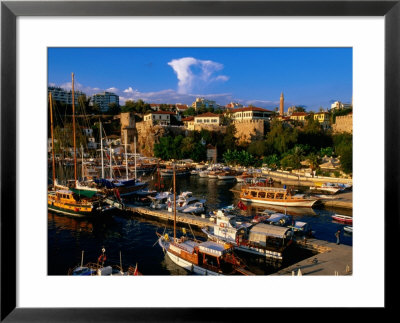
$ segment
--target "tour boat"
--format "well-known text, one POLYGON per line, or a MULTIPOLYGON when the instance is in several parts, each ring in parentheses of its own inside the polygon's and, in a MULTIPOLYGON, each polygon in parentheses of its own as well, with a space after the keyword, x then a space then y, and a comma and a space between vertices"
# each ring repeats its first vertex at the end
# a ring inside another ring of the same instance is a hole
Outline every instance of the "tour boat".
POLYGON ((336 221, 341 222, 347 224, 352 224, 353 218, 350 216, 342 215, 338 214, 334 214, 333 216, 332 214, 332 219, 336 221))
POLYGON ((81 217, 86 216, 93 216, 102 214, 106 211, 110 210, 112 208, 103 202, 102 198, 96 197, 94 194, 91 198, 86 195, 81 197, 79 194, 71 190, 56 190, 48 192, 48 209, 55 212, 68 215, 81 217))
POLYGON ((218 210, 215 224, 203 227, 202 230, 210 240, 222 243, 228 243, 234 245, 235 249, 245 252, 279 260, 283 259, 285 251, 292 243, 292 239, 293 233, 291 229, 287 227, 283 227, 262 223, 257 223, 241 222, 237 220, 236 216, 228 214, 222 210, 218 210))
POLYGON ((241 200, 251 202, 266 204, 286 206, 312 207, 318 200, 317 199, 307 198, 303 195, 299 194, 294 195, 293 196, 291 192, 284 188, 265 187, 259 186, 245 186, 241 188, 240 197, 241 200))
MULTIPOLYGON (((162 249, 175 264, 191 272, 202 275, 216 275, 243 274, 247 275, 252 273, 247 271, 241 262, 233 253, 233 246, 229 244, 219 243, 211 241, 202 242, 197 240, 193 240, 183 236, 179 240, 176 236, 176 205, 174 208, 174 233, 172 239, 166 234, 162 235, 158 233, 158 243, 162 249)), ((173 178, 174 204, 176 204, 175 173, 175 166, 173 169, 173 178)))

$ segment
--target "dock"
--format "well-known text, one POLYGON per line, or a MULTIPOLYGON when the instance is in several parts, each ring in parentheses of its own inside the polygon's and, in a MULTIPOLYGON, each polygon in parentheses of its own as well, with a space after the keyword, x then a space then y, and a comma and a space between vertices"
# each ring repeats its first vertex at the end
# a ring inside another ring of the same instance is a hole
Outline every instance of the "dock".
MULTIPOLYGON (((166 210, 160 210, 152 209, 148 207, 139 207, 130 205, 126 205, 125 210, 135 213, 137 213, 154 217, 165 220, 169 220, 174 221, 174 212, 169 212, 166 210)), ((203 218, 200 216, 196 216, 192 214, 183 213, 179 212, 176 212, 176 223, 189 224, 201 228, 210 224, 210 218, 203 218)))
POLYGON ((352 275, 353 253, 353 247, 346 245, 333 243, 321 240, 313 239, 309 239, 304 243, 298 243, 301 247, 316 251, 318 251, 318 254, 287 267, 271 275, 273 276, 296 275, 306 276, 311 275, 313 276, 320 275, 339 276, 352 275))

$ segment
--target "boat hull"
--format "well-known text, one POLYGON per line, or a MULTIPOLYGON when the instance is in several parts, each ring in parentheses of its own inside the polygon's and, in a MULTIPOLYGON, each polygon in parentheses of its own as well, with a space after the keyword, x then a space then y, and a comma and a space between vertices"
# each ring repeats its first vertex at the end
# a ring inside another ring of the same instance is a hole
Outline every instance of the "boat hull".
POLYGON ((169 243, 165 241, 161 236, 158 241, 160 246, 161 246, 164 251, 172 261, 173 262, 178 266, 190 272, 200 275, 217 276, 219 276, 224 275, 198 266, 176 255, 170 251, 169 250, 169 243))
POLYGON ((72 209, 69 209, 58 207, 54 205, 48 204, 48 210, 61 214, 68 215, 76 217, 85 217, 96 216, 101 213, 103 213, 96 210, 93 210, 89 212, 87 211, 76 211, 72 209))
POLYGON ((253 199, 241 197, 240 199, 244 201, 257 203, 274 205, 281 206, 305 207, 311 207, 318 201, 316 200, 306 200, 302 201, 302 200, 287 201, 281 200, 282 201, 277 200, 257 199, 253 199))

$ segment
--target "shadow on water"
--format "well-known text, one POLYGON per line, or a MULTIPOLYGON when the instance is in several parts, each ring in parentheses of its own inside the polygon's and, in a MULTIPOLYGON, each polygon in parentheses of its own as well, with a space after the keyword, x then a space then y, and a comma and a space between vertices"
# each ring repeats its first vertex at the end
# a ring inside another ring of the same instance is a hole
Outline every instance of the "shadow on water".
MULTIPOLYGON (((184 275, 188 273, 174 264, 163 252, 157 241, 156 231, 160 233, 165 232, 173 236, 173 221, 161 221, 157 219, 117 210, 111 211, 108 215, 97 218, 85 219, 70 217, 48 212, 48 275, 66 275, 69 269, 81 263, 82 250, 84 253, 84 263, 97 261, 103 246, 106 250, 107 260, 110 264, 119 264, 121 251, 123 268, 134 266, 138 263, 139 271, 146 275, 184 275)), ((177 193, 185 191, 192 191, 194 196, 203 197, 207 200, 207 212, 219 208, 238 203, 238 194, 232 191, 240 189, 240 185, 234 182, 213 180, 196 176, 177 178, 177 193)), ((332 214, 337 212, 325 209, 292 209, 286 208, 287 214, 293 215, 294 219, 311 223, 315 238, 332 242, 336 241, 335 234, 338 228, 343 229, 343 224, 333 222, 331 218, 332 214)), ((314 255, 310 251, 293 249, 282 263, 272 262, 264 258, 242 253, 238 254, 248 265, 251 271, 259 275, 267 275, 275 272, 298 261, 314 255)), ((182 234, 182 228, 186 228, 186 235, 192 238, 192 232, 199 240, 207 240, 199 228, 177 225, 177 236, 182 234)), ((266 205, 247 204, 248 209, 240 212, 244 216, 252 216, 268 208, 266 205)), ((352 245, 352 235, 344 234, 340 238, 343 244, 352 245)), ((172 189, 172 179, 164 178, 164 190, 172 189)), ((150 190, 154 188, 155 176, 148 176, 150 190)), ((284 209, 276 207, 273 211, 284 213, 284 209)))

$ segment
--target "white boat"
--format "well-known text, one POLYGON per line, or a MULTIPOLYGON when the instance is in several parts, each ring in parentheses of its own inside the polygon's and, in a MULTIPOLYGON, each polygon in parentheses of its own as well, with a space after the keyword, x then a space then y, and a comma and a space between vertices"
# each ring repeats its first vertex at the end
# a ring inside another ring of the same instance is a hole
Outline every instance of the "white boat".
POLYGON ((225 171, 223 172, 217 176, 219 180, 235 180, 236 178, 236 172, 229 171, 225 171))
POLYGON ((317 184, 314 186, 310 187, 311 190, 314 190, 326 192, 333 194, 344 191, 345 190, 350 188, 352 186, 348 184, 337 183, 333 183, 327 182, 325 183, 317 184))
MULTIPOLYGON (((176 205, 177 211, 185 213, 199 213, 204 212, 204 203, 207 201, 204 199, 200 199, 196 197, 194 197, 190 191, 188 191, 181 193, 177 198, 176 205)), ((171 212, 173 208, 173 195, 170 199, 171 204, 169 208, 171 212)))
POLYGON ((199 177, 204 178, 208 178, 208 174, 209 172, 208 170, 204 170, 202 171, 201 171, 198 173, 199 177))
POLYGON ((169 192, 171 191, 167 191, 165 192, 161 192, 157 194, 154 196, 148 197, 152 200, 151 201, 150 207, 154 209, 167 209, 168 204, 168 200, 169 201, 173 199, 173 193, 169 192))
POLYGON ((351 226, 344 226, 343 228, 345 232, 349 233, 353 233, 353 227, 351 226))
POLYGON ((195 213, 193 214, 203 213, 205 210, 204 204, 200 202, 194 202, 194 203, 189 205, 180 211, 180 212, 185 213, 195 213))
POLYGON ((292 192, 284 188, 280 188, 257 186, 248 185, 241 188, 240 197, 241 200, 250 202, 266 204, 285 206, 306 207, 311 207, 319 200, 315 198, 308 198, 301 194, 296 194, 292 195, 292 192))
POLYGON ((238 222, 236 216, 218 210, 216 217, 216 223, 202 228, 202 230, 207 236, 211 240, 222 243, 229 243, 235 246, 235 249, 265 257, 282 260, 286 249, 292 242, 293 233, 290 228, 261 223, 238 222))
MULTIPOLYGON (((167 234, 161 235, 157 233, 159 237, 158 242, 162 249, 175 264, 191 272, 202 275, 220 275, 241 273, 242 274, 253 274, 246 270, 240 260, 235 257, 232 245, 208 241, 202 242, 190 239, 184 236, 178 239, 176 236, 176 207, 174 210, 174 234, 171 240, 167 234)), ((174 178, 174 196, 176 191, 175 188, 175 175, 174 178)))

